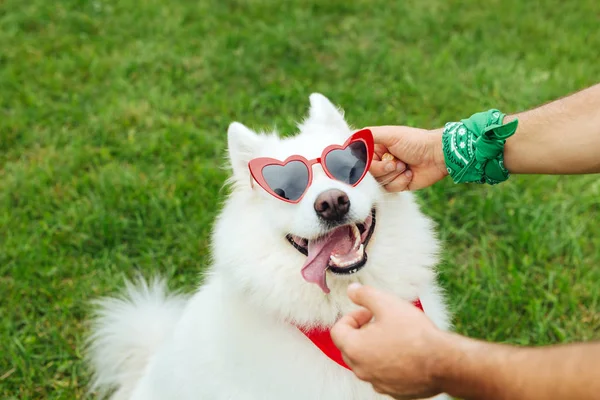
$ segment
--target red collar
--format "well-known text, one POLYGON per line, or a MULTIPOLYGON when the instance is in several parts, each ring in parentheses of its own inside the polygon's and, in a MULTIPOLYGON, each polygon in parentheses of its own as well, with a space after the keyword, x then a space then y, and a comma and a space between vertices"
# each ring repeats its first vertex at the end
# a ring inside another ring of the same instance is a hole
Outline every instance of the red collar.
MULTIPOLYGON (((323 329, 313 329, 307 330, 299 328, 300 331, 305 334, 307 338, 311 340, 321 351, 331 359, 343 367, 350 370, 350 369, 343 359, 340 350, 336 347, 331 338, 329 328, 323 329)), ((423 311, 424 311, 421 303, 419 299, 415 300, 413 305, 423 311)))

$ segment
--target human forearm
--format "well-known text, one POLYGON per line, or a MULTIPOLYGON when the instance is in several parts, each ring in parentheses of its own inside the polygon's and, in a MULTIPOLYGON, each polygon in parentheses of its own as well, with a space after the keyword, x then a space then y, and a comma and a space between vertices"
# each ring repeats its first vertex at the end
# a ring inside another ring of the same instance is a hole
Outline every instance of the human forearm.
POLYGON ((600 382, 597 378, 599 372, 597 363, 600 358, 600 343, 581 344, 534 348, 519 348, 505 345, 491 344, 452 335, 447 342, 448 349, 447 354, 438 364, 439 368, 437 374, 444 391, 454 396, 468 400, 486 399, 491 400, 518 399, 522 400, 561 399, 578 399, 583 400, 597 398, 600 388, 600 382))
MULTIPOLYGON (((506 116, 502 122, 506 123, 518 118, 519 122, 516 132, 506 142, 504 148, 504 165, 512 174, 569 174, 600 173, 600 83, 589 88, 532 110, 506 116)), ((379 151, 371 166, 370 172, 388 191, 417 190, 431 185, 448 175, 442 140, 444 128, 428 131, 422 129, 393 125, 387 126, 371 127, 376 145, 379 151), (392 154, 398 161, 378 160, 386 152, 392 154)))
POLYGON ((505 165, 510 172, 516 174, 575 174, 600 172, 600 83, 587 89, 532 110, 508 116, 504 119, 505 123, 518 117, 519 125, 515 134, 507 140, 504 151, 505 165))

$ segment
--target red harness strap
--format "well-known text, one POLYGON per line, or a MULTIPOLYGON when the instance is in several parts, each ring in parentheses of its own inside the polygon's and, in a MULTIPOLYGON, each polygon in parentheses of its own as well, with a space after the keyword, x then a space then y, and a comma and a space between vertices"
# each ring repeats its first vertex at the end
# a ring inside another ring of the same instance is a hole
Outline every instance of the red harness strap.
MULTIPOLYGON (((299 328, 299 330, 319 348, 324 354, 344 368, 351 370, 344 361, 340 351, 332 341, 329 328, 325 329, 316 329, 306 330, 299 328)), ((415 300, 413 305, 423 311, 424 311, 421 303, 419 299, 415 300)))

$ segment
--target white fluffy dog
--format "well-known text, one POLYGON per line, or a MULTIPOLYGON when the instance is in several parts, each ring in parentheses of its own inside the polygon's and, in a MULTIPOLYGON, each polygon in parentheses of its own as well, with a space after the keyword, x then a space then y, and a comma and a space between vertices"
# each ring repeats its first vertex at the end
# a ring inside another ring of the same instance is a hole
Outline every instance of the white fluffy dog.
POLYGON ((274 134, 258 134, 239 123, 231 123, 228 132, 229 161, 232 169, 231 192, 216 222, 212 239, 212 265, 206 273, 205 283, 190 297, 168 293, 162 280, 129 285, 124 297, 103 299, 94 320, 88 357, 95 374, 93 389, 114 399, 149 400, 272 400, 291 399, 364 400, 384 398, 318 346, 307 332, 327 331, 341 316, 355 308, 346 295, 348 283, 359 282, 389 291, 406 300, 420 300, 426 314, 442 329, 449 329, 449 317, 436 279, 435 266, 439 249, 431 221, 421 213, 411 193, 388 194, 369 173, 355 186, 330 177, 319 163, 312 166, 312 181, 298 203, 286 202, 269 193, 250 176, 248 162, 257 157, 270 157, 282 161, 293 155, 301 155, 309 160, 318 158, 326 147, 333 144, 342 145, 353 133, 339 110, 324 95, 311 94, 309 117, 299 127, 299 135, 283 139, 274 134))

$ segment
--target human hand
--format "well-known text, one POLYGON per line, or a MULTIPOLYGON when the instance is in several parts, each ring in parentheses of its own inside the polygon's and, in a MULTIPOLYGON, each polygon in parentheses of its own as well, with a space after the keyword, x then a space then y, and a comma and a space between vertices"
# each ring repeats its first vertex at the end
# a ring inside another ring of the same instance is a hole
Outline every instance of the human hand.
POLYGON ((377 392, 389 395, 397 399, 414 399, 435 396, 443 391, 435 377, 440 364, 439 360, 448 354, 452 348, 450 343, 451 335, 438 329, 426 316, 423 312, 412 305, 393 296, 370 287, 353 284, 348 289, 348 295, 355 304, 363 307, 341 318, 331 330, 332 339, 341 352, 346 363, 350 366, 357 377, 372 384, 377 392))
POLYGON ((445 177, 447 173, 442 147, 442 130, 428 130, 403 126, 379 126, 367 128, 373 132, 375 146, 375 152, 370 172, 388 191, 397 192, 407 190, 417 190, 430 186, 445 177), (391 153, 397 160, 389 161, 381 160, 385 153, 391 153))

